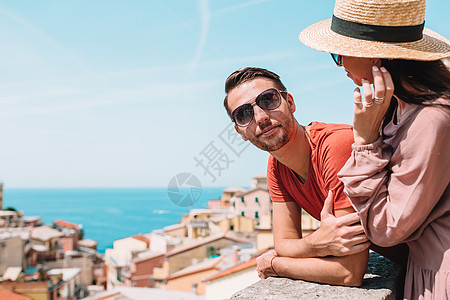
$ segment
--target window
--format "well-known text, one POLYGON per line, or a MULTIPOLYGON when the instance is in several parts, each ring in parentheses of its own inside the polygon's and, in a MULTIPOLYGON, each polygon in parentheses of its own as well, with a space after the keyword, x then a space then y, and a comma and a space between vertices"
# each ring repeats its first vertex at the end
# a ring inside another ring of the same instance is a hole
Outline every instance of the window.
POLYGON ((213 255, 214 255, 215 251, 214 247, 212 246, 208 246, 207 249, 207 257, 209 257, 213 255))
POLYGON ((241 216, 245 216, 245 214, 243 210, 241 213, 241 216))
POLYGON ((259 202, 258 197, 255 197, 255 202, 258 203, 259 202))
POLYGON ((244 197, 241 197, 241 202, 244 203, 245 203, 245 201, 244 197))
POLYGON ((118 268, 116 269, 117 275, 117 281, 122 282, 121 269, 122 268, 118 268))
POLYGON ((259 215, 257 210, 255 213, 255 218, 259 218, 259 215))

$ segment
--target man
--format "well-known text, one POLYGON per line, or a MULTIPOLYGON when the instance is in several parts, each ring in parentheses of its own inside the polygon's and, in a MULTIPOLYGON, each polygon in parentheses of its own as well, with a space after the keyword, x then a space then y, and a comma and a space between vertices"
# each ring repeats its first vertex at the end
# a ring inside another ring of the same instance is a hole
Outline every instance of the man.
POLYGON ((293 114, 296 108, 292 95, 287 92, 278 75, 265 69, 255 68, 246 68, 232 73, 226 81, 224 106, 235 124, 235 128, 245 141, 249 141, 259 148, 270 153, 267 171, 269 189, 273 203, 273 228, 275 249, 264 254, 257 259, 257 272, 260 277, 279 276, 337 285, 358 286, 362 283, 368 260, 368 248, 370 244, 349 201, 343 191, 343 184, 335 177, 350 155, 353 136, 351 126, 319 123, 314 122, 305 127, 298 123, 293 114), (319 229, 307 237, 301 237, 301 208, 322 222, 319 229))

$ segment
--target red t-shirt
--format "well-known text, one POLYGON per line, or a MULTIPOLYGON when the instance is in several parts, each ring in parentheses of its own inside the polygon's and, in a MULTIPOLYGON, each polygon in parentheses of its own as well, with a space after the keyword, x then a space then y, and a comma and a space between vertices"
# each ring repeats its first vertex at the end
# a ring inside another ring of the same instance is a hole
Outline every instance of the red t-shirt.
POLYGON ((311 154, 309 168, 308 177, 305 183, 301 183, 293 171, 278 161, 272 156, 269 157, 267 173, 267 177, 270 194, 273 202, 285 202, 296 201, 299 205, 303 209, 316 219, 320 220, 320 213, 329 190, 333 191, 334 209, 336 210, 351 207, 351 203, 343 191, 343 185, 336 175, 344 165, 350 156, 351 152, 351 146, 353 142, 353 134, 351 125, 337 124, 327 124, 313 121, 310 125, 311 154))
MULTIPOLYGON (((351 207, 351 203, 343 191, 343 184, 338 179, 336 175, 347 161, 351 153, 351 146, 353 142, 353 134, 351 125, 332 124, 328 124, 317 122, 311 122, 310 127, 311 153, 308 177, 303 185, 293 171, 278 161, 272 156, 269 157, 267 173, 268 186, 272 201, 277 202, 285 202, 296 201, 299 205, 303 209, 316 219, 320 220, 320 213, 329 190, 333 190, 334 210, 351 207)), ((401 265, 405 266, 408 255, 408 248, 406 244, 402 244, 388 248, 383 248, 372 244, 370 248, 389 259, 401 265)))

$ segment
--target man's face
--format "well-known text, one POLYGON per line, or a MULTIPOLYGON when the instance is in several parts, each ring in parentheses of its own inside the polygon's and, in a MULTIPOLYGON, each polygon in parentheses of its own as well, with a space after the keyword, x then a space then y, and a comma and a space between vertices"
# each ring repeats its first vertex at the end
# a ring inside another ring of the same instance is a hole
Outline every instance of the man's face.
MULTIPOLYGON (((276 110, 263 110, 257 105, 253 105, 254 115, 252 122, 247 126, 243 127, 235 126, 235 128, 244 140, 248 140, 257 147, 265 151, 271 152, 281 149, 289 140, 293 134, 296 122, 293 115, 295 109, 295 105, 292 97, 288 95, 287 100, 282 99, 281 104, 276 110)), ((231 112, 238 107, 246 103, 253 103, 256 97, 261 93, 269 89, 273 88, 277 89, 275 85, 270 79, 259 77, 243 83, 231 90, 228 94, 228 105, 231 112)))

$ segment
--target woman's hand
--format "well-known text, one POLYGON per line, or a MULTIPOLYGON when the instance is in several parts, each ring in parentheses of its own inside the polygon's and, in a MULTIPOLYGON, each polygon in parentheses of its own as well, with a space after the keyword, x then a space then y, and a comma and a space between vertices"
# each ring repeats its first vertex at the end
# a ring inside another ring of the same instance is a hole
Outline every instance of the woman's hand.
POLYGON ((354 108, 353 123, 353 131, 355 143, 357 145, 364 145, 374 143, 380 136, 383 118, 389 106, 394 90, 394 85, 391 77, 389 73, 384 67, 379 68, 373 65, 372 70, 374 81, 374 98, 369 81, 365 79, 362 80, 364 97, 363 101, 359 88, 356 88, 353 95, 355 104, 354 108))

